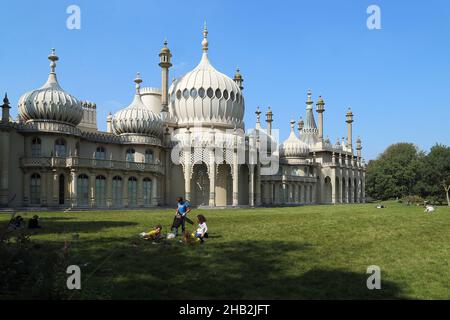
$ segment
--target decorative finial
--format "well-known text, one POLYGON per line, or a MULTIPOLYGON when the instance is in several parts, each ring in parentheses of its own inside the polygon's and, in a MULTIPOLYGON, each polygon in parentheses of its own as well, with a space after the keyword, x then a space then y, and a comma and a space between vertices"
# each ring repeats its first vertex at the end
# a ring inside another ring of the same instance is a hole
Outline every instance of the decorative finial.
POLYGON ((294 130, 295 124, 295 120, 292 119, 290 122, 291 130, 292 134, 293 133, 295 129, 294 130))
POLYGON ((140 95, 140 84, 142 83, 142 79, 139 72, 137 72, 136 77, 134 80, 134 81, 136 84, 136 94, 140 95))
POLYGON ((7 98, 7 94, 5 91, 5 96, 3 100, 4 106, 6 106, 10 104, 9 101, 8 96, 7 98))
POLYGON ((55 73, 56 63, 59 59, 60 58, 56 55, 55 50, 53 47, 51 50, 50 56, 49 54, 48 59, 52 62, 50 63, 51 73, 55 73))
POLYGON ((312 105, 313 103, 312 98, 312 94, 311 90, 308 90, 307 95, 307 100, 306 104, 308 105, 312 105))
POLYGON ((208 42, 207 38, 208 34, 207 24, 205 20, 204 25, 203 32, 203 38, 202 45, 204 54, 205 53, 207 53, 208 49, 208 42))
POLYGON ((257 123, 260 123, 260 118, 261 112, 259 106, 258 106, 255 113, 257 118, 257 123))
POLYGON ((234 80, 241 90, 243 90, 244 89, 243 84, 244 79, 243 78, 240 72, 240 68, 238 67, 237 69, 233 80, 234 80))

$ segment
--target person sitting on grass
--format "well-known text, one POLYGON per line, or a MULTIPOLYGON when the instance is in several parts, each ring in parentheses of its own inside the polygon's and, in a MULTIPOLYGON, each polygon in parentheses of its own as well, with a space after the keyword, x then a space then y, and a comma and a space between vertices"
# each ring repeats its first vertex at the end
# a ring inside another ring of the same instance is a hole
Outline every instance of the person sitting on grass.
POLYGON ((162 239, 162 227, 160 224, 155 227, 155 228, 151 230, 147 233, 143 233, 141 234, 144 240, 149 240, 156 241, 162 239))
POLYGON ((207 234, 208 229, 205 216, 201 214, 199 214, 198 216, 197 214, 198 226, 195 235, 196 238, 200 239, 201 243, 205 242, 204 241, 204 238, 208 238, 208 232, 207 234))
POLYGON ((36 215, 35 215, 29 220, 28 225, 28 229, 38 229, 42 227, 39 224, 39 217, 36 215))

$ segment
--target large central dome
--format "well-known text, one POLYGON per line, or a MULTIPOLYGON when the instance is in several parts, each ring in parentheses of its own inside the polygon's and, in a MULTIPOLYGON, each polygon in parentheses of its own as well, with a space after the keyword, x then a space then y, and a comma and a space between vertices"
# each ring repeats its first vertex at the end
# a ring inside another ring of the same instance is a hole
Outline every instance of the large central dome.
POLYGON ((203 125, 201 126, 214 125, 215 127, 234 128, 243 128, 244 105, 244 101, 241 88, 234 80, 216 70, 211 64, 208 58, 208 45, 207 36, 208 32, 206 26, 203 32, 204 38, 202 42, 203 50, 202 58, 198 66, 188 73, 174 81, 169 89, 170 101, 170 114, 177 122, 180 127, 203 125))

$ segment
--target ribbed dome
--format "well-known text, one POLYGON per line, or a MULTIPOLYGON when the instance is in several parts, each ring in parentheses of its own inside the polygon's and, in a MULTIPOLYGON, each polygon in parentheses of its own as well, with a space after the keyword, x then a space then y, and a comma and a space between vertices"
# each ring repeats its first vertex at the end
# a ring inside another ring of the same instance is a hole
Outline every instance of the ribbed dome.
POLYGON ((141 81, 139 74, 135 80, 136 84, 136 92, 133 102, 127 107, 117 112, 113 117, 113 129, 116 134, 138 134, 158 136, 161 135, 163 123, 161 117, 155 113, 149 108, 144 105, 141 99, 140 92, 140 85, 141 81))
POLYGON ((280 156, 288 158, 304 157, 308 156, 310 150, 307 144, 300 140, 295 133, 294 130, 295 121, 293 119, 291 122, 291 132, 287 140, 282 143, 280 147, 280 156))
POLYGON ((198 66, 190 72, 173 82, 169 90, 170 100, 170 114, 177 121, 179 126, 183 126, 192 125, 196 122, 200 122, 204 125, 212 124, 216 127, 239 128, 243 128, 244 105, 244 101, 241 90, 236 82, 227 76, 221 73, 214 68, 209 61, 207 52, 208 48, 207 33, 206 27, 204 31, 203 48, 203 56, 198 66))
POLYGON ((81 122, 83 116, 83 112, 81 104, 76 98, 63 90, 58 83, 55 71, 56 63, 54 62, 58 60, 53 48, 52 52, 48 57, 51 62, 51 70, 47 82, 40 88, 24 94, 19 98, 19 114, 22 119, 26 121, 35 120, 56 121, 61 122, 75 126, 81 122))

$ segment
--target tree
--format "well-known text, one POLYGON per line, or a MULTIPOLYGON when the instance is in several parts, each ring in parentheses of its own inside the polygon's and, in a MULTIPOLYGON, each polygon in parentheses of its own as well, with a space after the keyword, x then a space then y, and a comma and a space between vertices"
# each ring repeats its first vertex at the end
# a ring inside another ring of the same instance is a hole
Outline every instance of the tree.
POLYGON ((422 171, 424 154, 413 143, 398 143, 390 146, 375 160, 369 162, 366 173, 366 188, 368 195, 374 198, 384 200, 397 197, 402 197, 413 194, 422 171))
POLYGON ((443 145, 437 144, 432 147, 429 153, 424 160, 424 182, 425 188, 424 193, 440 202, 447 201, 447 205, 450 206, 450 197, 449 193, 450 187, 450 147, 443 145))

